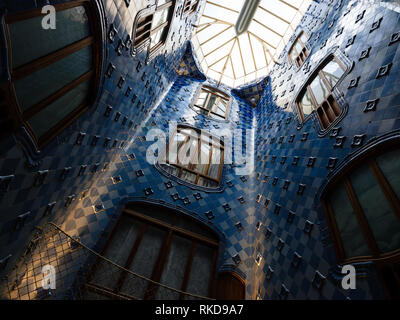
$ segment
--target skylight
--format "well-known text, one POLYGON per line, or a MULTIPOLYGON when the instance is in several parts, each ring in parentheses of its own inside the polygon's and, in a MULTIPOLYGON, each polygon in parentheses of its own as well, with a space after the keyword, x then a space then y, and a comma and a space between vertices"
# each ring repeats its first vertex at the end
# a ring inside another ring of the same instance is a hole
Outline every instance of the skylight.
POLYGON ((207 0, 203 12, 196 24, 197 28, 192 39, 197 57, 203 69, 207 76, 233 88, 243 85, 266 76, 270 71, 285 45, 290 38, 312 0, 207 0))

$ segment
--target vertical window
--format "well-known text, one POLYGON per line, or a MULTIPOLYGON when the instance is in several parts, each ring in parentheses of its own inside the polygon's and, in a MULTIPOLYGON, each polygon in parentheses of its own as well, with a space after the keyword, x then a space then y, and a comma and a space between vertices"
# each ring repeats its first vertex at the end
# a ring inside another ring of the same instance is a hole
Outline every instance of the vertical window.
POLYGON ((122 214, 103 248, 102 255, 116 264, 130 271, 153 281, 153 283, 145 279, 137 277, 119 267, 112 265, 103 259, 98 258, 93 266, 84 286, 84 298, 89 299, 121 298, 126 299, 196 299, 185 292, 205 297, 214 297, 214 285, 219 246, 219 238, 210 229, 182 214, 166 208, 141 204, 128 204, 122 214), (180 293, 160 286, 159 283, 184 292, 180 293))
POLYGON ((332 93, 333 89, 345 72, 345 67, 337 57, 332 57, 315 73, 308 81, 308 83, 298 98, 297 103, 301 120, 303 121, 314 111, 315 111, 320 123, 322 129, 327 129, 340 115, 342 111, 332 93))
POLYGON ((194 13, 197 9, 199 2, 199 0, 186 0, 185 4, 184 5, 183 13, 185 14, 189 13, 190 14, 194 13))
POLYGON ((297 38, 289 51, 289 58, 291 63, 295 63, 297 67, 301 67, 304 62, 308 56, 310 54, 309 53, 306 47, 307 39, 307 38, 304 32, 301 32, 301 33, 297 38))
POLYGON ((393 259, 398 259, 400 246, 400 180, 398 172, 400 172, 400 149, 398 145, 395 149, 380 154, 376 154, 363 161, 360 165, 349 167, 325 194, 323 200, 340 263, 345 263, 352 261, 374 260, 385 269, 395 270, 391 277, 397 284, 397 288, 394 293, 400 295, 400 275, 398 262, 393 265, 384 264, 393 259))
POLYGON ((150 52, 154 52, 164 44, 166 40, 173 16, 174 6, 175 0, 166 1, 168 0, 163 0, 159 1, 156 9, 147 13, 143 14, 137 21, 134 38, 134 47, 136 48, 140 46, 146 42, 146 41, 150 41, 150 52))
POLYGON ((73 1, 55 6, 57 13, 57 28, 53 30, 43 30, 41 23, 43 16, 40 10, 31 11, 26 13, 7 16, 5 20, 7 29, 9 45, 9 57, 12 83, 11 87, 17 112, 39 146, 43 146, 59 132, 80 115, 94 100, 99 77, 99 43, 95 35, 99 33, 97 26, 94 22, 94 15, 89 1, 84 0, 80 1, 73 1))
POLYGON ((219 187, 223 168, 224 158, 224 147, 223 142, 209 134, 193 128, 182 126, 178 126, 177 130, 170 140, 165 157, 165 163, 159 163, 164 170, 180 179, 195 185, 212 188, 219 187))
POLYGON ((200 113, 205 115, 211 118, 221 120, 227 119, 228 112, 230 99, 228 95, 214 88, 207 86, 203 86, 200 91, 198 95, 194 104, 194 108, 200 113))

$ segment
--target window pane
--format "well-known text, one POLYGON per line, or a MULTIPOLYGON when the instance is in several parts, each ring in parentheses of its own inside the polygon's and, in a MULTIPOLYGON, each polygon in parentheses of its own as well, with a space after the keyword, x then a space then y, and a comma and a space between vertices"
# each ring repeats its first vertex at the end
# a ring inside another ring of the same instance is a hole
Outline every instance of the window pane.
POLYGON ((317 75, 310 85, 312 91, 319 106, 326 99, 329 94, 329 92, 325 85, 324 84, 321 78, 317 75))
MULTIPOLYGON (((148 225, 132 263, 128 269, 150 279, 166 236, 166 231, 160 229, 152 226, 148 225)), ((138 298, 143 298, 146 290, 148 288, 149 282, 146 281, 128 274, 128 275, 121 288, 121 292, 128 294, 138 298)))
POLYGON ((171 0, 159 0, 158 3, 158 7, 166 3, 171 2, 171 0))
POLYGON ((329 83, 330 83, 331 87, 334 87, 335 85, 344 73, 343 69, 341 68, 339 64, 334 61, 331 61, 324 67, 322 71, 329 83))
POLYGON ((161 29, 151 36, 151 48, 154 48, 158 43, 162 42, 162 35, 165 28, 163 28, 161 29))
POLYGON ((56 30, 46 30, 42 28, 42 24, 43 15, 14 23, 8 25, 12 49, 12 61, 14 69, 34 60, 60 49, 77 41, 84 39, 90 35, 90 29, 87 16, 83 6, 80 6, 61 11, 57 11, 56 24, 56 30))
POLYGON ((62 88, 79 77, 92 69, 92 47, 88 47, 70 55, 65 58, 23 78, 14 82, 14 85, 20 108, 24 111, 28 110, 28 109, 62 88))
POLYGON ((171 9, 171 7, 169 7, 163 10, 157 11, 154 13, 152 26, 152 30, 156 29, 156 28, 164 23, 169 20, 168 19, 169 13, 171 9))
POLYGON ((296 40, 295 47, 296 49, 298 54, 302 51, 302 47, 300 43, 297 41, 296 40))
MULTIPOLYGON (((124 266, 135 243, 137 237, 142 227, 142 223, 127 215, 123 215, 116 231, 110 240, 104 254, 105 257, 118 264, 124 266)), ((104 260, 99 259, 90 282, 102 286, 113 289, 117 284, 120 276, 122 272, 120 268, 114 267, 109 263, 104 260)))
POLYGON ((310 97, 308 91, 306 91, 303 97, 300 102, 300 105, 302 109, 304 116, 306 117, 314 110, 314 106, 313 105, 310 97))
POLYGON ((343 244, 345 256, 347 258, 351 258, 370 255, 370 253, 363 235, 359 224, 347 195, 344 184, 342 182, 337 188, 332 191, 329 197, 329 202, 332 208, 339 233, 343 244))
POLYGON ((216 181, 210 180, 209 179, 200 177, 198 183, 196 183, 200 186, 206 187, 209 188, 214 188, 218 187, 218 183, 216 181))
POLYGON ((35 133, 39 138, 67 116, 72 112, 78 107, 86 101, 90 88, 91 81, 87 80, 66 94, 55 101, 40 112, 34 116, 28 121, 35 133))
POLYGON ((214 110, 214 106, 216 102, 217 98, 215 95, 211 95, 207 104, 206 106, 205 104, 205 108, 208 110, 214 110))
POLYGON ((212 150, 212 162, 210 166, 210 168, 207 175, 213 178, 218 179, 218 176, 221 165, 221 153, 220 149, 214 148, 212 150))
POLYGON ((194 168, 195 171, 199 173, 206 174, 206 172, 205 171, 209 162, 210 148, 210 147, 207 143, 202 141, 199 158, 198 161, 200 162, 194 168))
POLYGON ((197 175, 188 171, 184 170, 183 171, 181 177, 180 177, 181 179, 191 183, 195 183, 197 175))
POLYGON ((382 191, 369 168, 368 165, 364 165, 349 176, 356 194, 379 248, 383 252, 388 252, 400 248, 400 223, 391 208, 382 191))
MULTIPOLYGON (((166 262, 163 269, 162 274, 160 281, 163 284, 176 289, 181 289, 182 283, 184 278, 186 267, 187 262, 189 257, 192 245, 192 241, 174 234, 171 245, 166 262)), ((156 299, 172 299, 176 300, 179 299, 179 293, 160 287, 157 291, 156 299)))
POLYGON ((217 114, 222 116, 225 117, 226 109, 226 102, 221 99, 218 104, 218 107, 216 111, 217 114))
POLYGON ((305 44, 307 43, 307 38, 304 32, 302 34, 301 32, 300 38, 304 45, 305 44))
POLYGON ((400 198, 400 160, 399 162, 400 156, 400 149, 388 152, 376 158, 378 164, 385 176, 398 198, 400 198))
MULTIPOLYGON (((196 249, 193 261, 193 267, 190 274, 187 288, 187 292, 208 297, 209 295, 209 288, 211 280, 214 276, 212 273, 213 267, 213 263, 214 249, 204 245, 197 243, 196 249)), ((190 299, 190 297, 186 297, 186 299, 190 299)))
POLYGON ((166 160, 173 164, 175 164, 179 161, 177 161, 177 156, 179 151, 182 147, 184 143, 186 136, 180 133, 176 133, 176 134, 170 142, 168 149, 166 160))
POLYGON ((198 139, 191 136, 189 136, 189 138, 187 142, 183 145, 179 151, 178 156, 178 160, 180 164, 186 167, 188 167, 191 161, 195 155, 197 151, 198 145, 198 139))

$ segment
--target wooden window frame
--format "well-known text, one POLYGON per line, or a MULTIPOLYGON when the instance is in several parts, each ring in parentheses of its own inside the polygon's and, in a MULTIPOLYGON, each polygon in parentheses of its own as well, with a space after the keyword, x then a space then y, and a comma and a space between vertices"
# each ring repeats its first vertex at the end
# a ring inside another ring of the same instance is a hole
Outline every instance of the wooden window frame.
POLYGON ((297 68, 300 68, 304 63, 307 59, 310 53, 307 47, 306 43, 304 43, 301 39, 302 34, 306 35, 304 31, 302 31, 297 37, 296 39, 289 50, 288 56, 291 64, 295 64, 297 68), (302 48, 301 52, 297 52, 296 45, 298 42, 302 48), (295 57, 293 60, 293 56, 295 57))
MULTIPOLYGON (((181 287, 176 289, 186 292, 189 281, 190 273, 192 269, 195 251, 198 244, 202 244, 214 249, 212 268, 211 272, 212 276, 209 284, 208 295, 211 298, 215 297, 216 291, 216 274, 220 245, 219 237, 215 234, 215 238, 212 239, 194 232, 175 226, 179 213, 177 212, 173 215, 172 222, 170 223, 157 219, 132 209, 128 205, 119 216, 117 221, 107 238, 104 246, 100 252, 103 257, 113 237, 116 233, 121 223, 122 215, 131 215, 134 219, 143 223, 137 237, 123 266, 125 269, 129 269, 134 259, 144 235, 149 225, 166 231, 163 243, 159 251, 157 261, 155 262, 150 279, 159 283, 169 254, 173 237, 177 235, 192 241, 190 252, 185 268, 184 277, 183 276, 181 287)), ((127 271, 122 271, 114 288, 108 288, 91 282, 93 276, 100 260, 97 258, 87 276, 84 286, 90 291, 102 294, 113 299, 137 299, 120 291, 127 275, 127 271)), ((155 299, 157 284, 149 283, 144 296, 144 300, 151 300, 155 299)), ((185 295, 181 293, 178 300, 183 300, 185 295)), ((168 209, 158 206, 159 210, 168 209)), ((211 231, 205 224, 204 227, 211 231)))
POLYGON ((323 130, 328 130, 336 121, 341 115, 343 111, 340 107, 333 93, 333 91, 336 85, 332 87, 321 70, 332 61, 337 63, 344 72, 338 82, 343 78, 346 73, 347 67, 336 55, 332 54, 321 64, 319 65, 317 69, 307 81, 306 86, 301 91, 296 100, 296 106, 300 117, 300 121, 303 123, 309 119, 314 111, 323 130), (317 76, 319 76, 329 92, 328 97, 319 105, 310 86, 317 76), (313 105, 313 111, 309 115, 305 116, 302 108, 301 101, 307 91, 313 105))
MULTIPOLYGON (((221 183, 224 162, 225 150, 224 142, 208 133, 203 132, 199 129, 184 125, 179 125, 175 131, 172 136, 164 153, 162 159, 166 158, 165 159, 165 164, 175 167, 179 169, 178 175, 172 175, 181 180, 196 186, 203 187, 198 184, 200 178, 216 182, 219 186, 221 183), (175 139, 177 133, 183 134, 180 131, 186 129, 190 129, 195 131, 198 133, 198 137, 184 133, 186 136, 184 144, 181 146, 180 153, 182 153, 188 140, 189 136, 192 138, 198 139, 198 144, 195 152, 193 152, 192 157, 189 161, 188 167, 179 163, 170 164, 167 156, 169 152, 170 143, 175 139), (197 164, 193 164, 194 159, 199 156, 199 151, 201 147, 202 139, 204 135, 209 138, 211 138, 209 144, 210 145, 209 162, 206 168, 207 174, 211 165, 213 149, 217 147, 220 151, 220 161, 218 174, 218 178, 214 178, 196 171, 192 168, 197 164), (184 171, 187 171, 193 174, 196 174, 196 179, 193 183, 188 181, 181 178, 184 171), (216 139, 220 140, 219 141, 218 146, 214 144, 216 139)), ((207 188, 215 189, 210 187, 204 187, 207 188)))
POLYGON ((183 13, 183 15, 190 15, 194 13, 197 10, 200 0, 186 0, 182 11, 183 13))
POLYGON ((381 263, 391 262, 400 258, 400 248, 390 252, 381 253, 368 223, 350 180, 349 175, 353 170, 358 168, 360 163, 368 163, 369 170, 373 175, 377 184, 380 188, 393 212, 400 221, 400 199, 395 193, 375 160, 379 156, 391 150, 400 148, 400 143, 398 143, 379 148, 359 158, 353 163, 338 174, 325 191, 322 197, 322 204, 328 224, 339 264, 345 265, 346 264, 359 262, 374 261, 381 263), (353 257, 345 257, 344 246, 336 222, 334 213, 332 207, 327 197, 343 180, 345 184, 346 193, 363 234, 365 240, 371 254, 367 256, 353 257))
POLYGON ((61 132, 66 128, 87 110, 94 103, 100 82, 100 77, 102 56, 101 39, 102 30, 95 12, 94 4, 89 0, 72 0, 68 2, 60 4, 53 4, 57 11, 62 11, 76 7, 81 6, 85 7, 85 12, 89 19, 89 26, 91 31, 91 35, 85 38, 44 56, 39 58, 13 70, 12 63, 12 45, 8 25, 13 23, 43 15, 40 8, 25 12, 7 15, 4 22, 8 49, 8 57, 11 80, 8 84, 8 89, 9 101, 13 109, 12 113, 17 124, 14 130, 19 126, 24 126, 27 130, 38 148, 43 148, 61 132), (21 79, 62 59, 89 46, 93 46, 93 65, 91 70, 77 78, 24 112, 20 108, 14 85, 15 80, 21 79), (85 101, 54 126, 47 131, 42 137, 38 138, 27 120, 46 108, 50 104, 60 98, 85 81, 90 79, 93 81, 91 85, 90 92, 85 101))
POLYGON ((134 23, 132 39, 133 39, 132 48, 134 50, 141 50, 147 46, 149 51, 148 52, 148 59, 155 54, 164 46, 168 36, 173 19, 176 0, 170 0, 172 1, 163 4, 157 7, 155 5, 151 8, 147 8, 140 11, 137 15, 134 23), (153 28, 154 16, 157 12, 167 8, 172 8, 167 21, 155 28, 153 28), (167 28, 166 36, 162 39, 155 45, 151 48, 151 37, 161 29, 165 29, 163 28, 167 28), (140 36, 140 42, 138 43, 137 33, 139 28, 143 28, 144 32, 140 36), (139 27, 138 26, 142 19, 145 19, 145 24, 139 27))
POLYGON ((213 119, 214 120, 227 120, 229 112, 231 99, 230 96, 222 91, 212 87, 211 86, 203 85, 198 92, 194 100, 194 102, 193 107, 196 109, 200 109, 206 112, 208 113, 206 114, 202 114, 213 119), (211 95, 208 95, 205 105, 207 105, 212 95, 216 96, 217 98, 212 110, 209 110, 205 108, 198 105, 197 102, 200 96, 203 92, 209 93, 211 95), (220 115, 216 113, 220 100, 224 100, 226 103, 225 115, 223 116, 220 115), (214 117, 210 116, 214 114, 214 117), (219 118, 214 118, 217 117, 219 118))

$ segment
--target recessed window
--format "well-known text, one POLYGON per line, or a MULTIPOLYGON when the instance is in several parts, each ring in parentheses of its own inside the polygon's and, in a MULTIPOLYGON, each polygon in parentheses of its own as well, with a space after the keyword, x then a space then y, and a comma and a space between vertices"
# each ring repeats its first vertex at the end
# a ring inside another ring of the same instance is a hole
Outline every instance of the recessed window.
POLYGON ((188 183, 209 188, 217 188, 220 184, 224 160, 224 147, 223 143, 220 139, 198 129, 184 126, 179 126, 170 140, 169 144, 166 151, 165 158, 162 163, 159 161, 160 166, 167 172, 188 183))
POLYGON ((199 2, 199 0, 186 0, 183 11, 184 14, 190 14, 194 13, 197 9, 199 2))
MULTIPOLYGON (((399 258, 400 240, 400 174, 400 164, 399 160, 400 154, 400 149, 398 145, 388 151, 374 154, 368 158, 364 158, 340 174, 339 178, 333 182, 332 186, 328 188, 323 197, 323 201, 329 224, 340 263, 346 263, 354 261, 362 261, 375 260, 378 264, 389 261, 393 258, 399 258)), ((399 260, 393 265, 385 265, 385 270, 390 269, 397 270, 398 274, 392 273, 392 279, 397 279, 397 294, 400 295, 399 260)))
POLYGON ((301 31, 301 33, 297 38, 294 43, 289 52, 289 56, 290 62, 295 64, 297 67, 301 67, 304 62, 307 58, 309 54, 309 52, 306 46, 307 41, 307 37, 305 33, 301 31))
POLYGON ((155 51, 161 47, 165 42, 167 38, 173 15, 175 1, 162 0, 158 2, 157 8, 151 10, 145 9, 139 13, 134 31, 133 44, 136 49, 145 43, 150 42, 150 53, 155 51))
POLYGON ((306 87, 303 89, 296 102, 300 115, 301 121, 305 121, 311 113, 315 111, 322 129, 326 129, 341 115, 342 111, 333 94, 333 89, 345 72, 345 67, 339 59, 335 56, 331 56, 314 74, 308 81, 306 87))
POLYGON ((221 91, 216 89, 209 86, 203 86, 198 94, 194 104, 194 108, 200 113, 205 115, 211 118, 219 120, 223 120, 227 119, 229 108, 230 97, 226 94, 221 91))
POLYGON ((113 264, 100 257, 96 259, 82 291, 84 299, 175 299, 200 299, 195 296, 208 297, 215 297, 215 277, 218 257, 219 243, 219 237, 209 228, 179 212, 163 207, 136 203, 127 205, 119 218, 102 251, 102 256, 111 260, 113 264))
POLYGON ((57 13, 57 28, 53 30, 43 30, 41 23, 43 16, 40 9, 20 14, 7 16, 5 20, 9 38, 9 57, 12 83, 10 91, 12 103, 20 121, 29 131, 39 147, 43 146, 75 119, 93 103, 97 90, 99 77, 100 49, 97 37, 101 32, 97 27, 90 1, 73 1, 55 6, 57 13))

